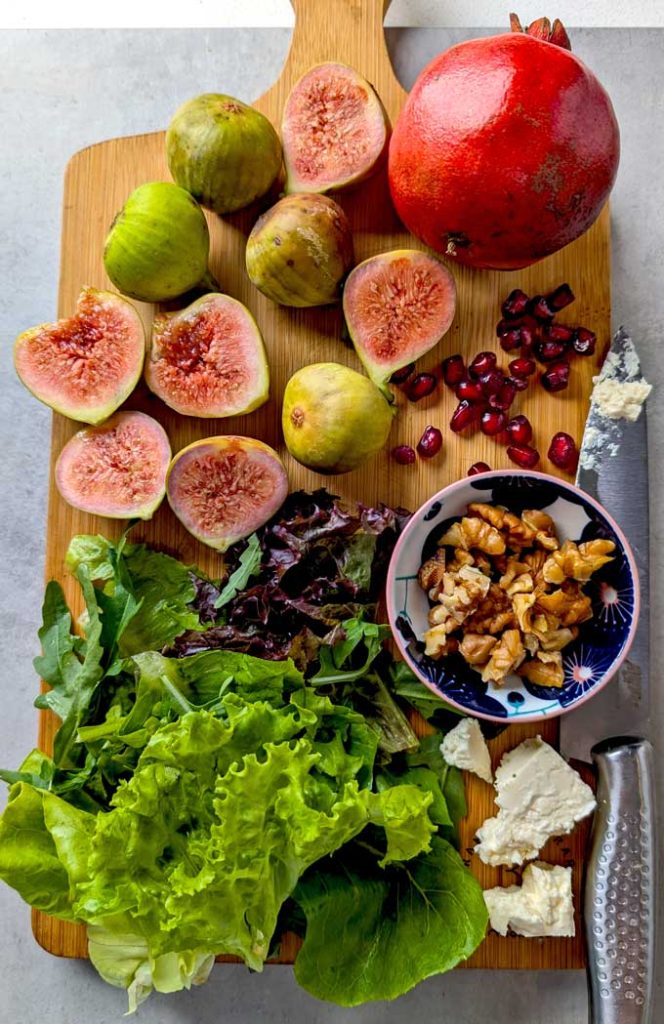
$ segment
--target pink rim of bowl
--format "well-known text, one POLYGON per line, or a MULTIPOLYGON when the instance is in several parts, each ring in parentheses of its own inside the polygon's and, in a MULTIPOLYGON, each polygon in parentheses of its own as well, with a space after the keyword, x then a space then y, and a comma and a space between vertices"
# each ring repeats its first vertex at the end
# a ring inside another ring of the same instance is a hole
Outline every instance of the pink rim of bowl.
POLYGON ((509 718, 471 710, 443 693, 429 680, 424 676, 406 654, 406 647, 396 626, 397 613, 394 600, 396 566, 402 548, 412 532, 430 506, 437 501, 442 501, 473 482, 484 480, 490 481, 507 476, 538 480, 548 483, 554 481, 558 486, 579 497, 595 509, 605 520, 615 534, 627 559, 634 584, 634 606, 628 635, 619 655, 609 668, 598 680, 592 689, 567 706, 543 714, 534 712, 520 716, 518 722, 523 723, 550 720, 572 711, 598 694, 618 671, 628 654, 633 642, 640 613, 640 582, 635 560, 631 547, 621 528, 601 504, 577 486, 552 475, 533 471, 504 469, 489 471, 469 478, 465 477, 449 485, 426 500, 411 517, 398 539, 391 557, 387 575, 386 598, 389 625, 401 656, 420 682, 446 703, 470 716, 506 725, 512 724, 509 718))

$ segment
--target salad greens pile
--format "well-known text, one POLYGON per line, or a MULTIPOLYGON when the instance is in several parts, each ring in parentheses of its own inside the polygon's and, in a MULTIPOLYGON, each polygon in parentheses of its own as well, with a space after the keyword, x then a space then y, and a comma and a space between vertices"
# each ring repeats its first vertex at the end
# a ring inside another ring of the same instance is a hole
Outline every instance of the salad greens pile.
POLYGON ((219 583, 144 545, 89 536, 74 537, 66 563, 78 580, 86 606, 76 634, 60 584, 47 585, 36 669, 51 688, 35 701, 61 718, 51 757, 35 749, 17 771, 0 771, 12 788, 0 825, 0 876, 35 908, 87 926, 90 957, 103 979, 127 989, 131 1011, 154 989, 167 993, 205 981, 217 954, 233 954, 258 971, 288 929, 304 940, 295 964, 296 979, 312 995, 346 1005, 396 997, 429 975, 447 970, 471 954, 485 935, 487 916, 481 890, 456 851, 458 820, 466 813, 462 776, 442 760, 439 732, 418 741, 393 693, 414 683, 405 666, 396 664, 383 646, 385 630, 369 618, 399 524, 389 509, 348 517, 318 491, 316 496, 291 496, 285 514, 236 550, 225 579, 219 583), (271 599, 281 591, 283 619, 267 610, 261 658, 253 654, 261 636, 260 623, 238 612, 271 599), (309 594, 297 596, 290 576, 305 563, 309 594), (223 646, 219 635, 236 629, 236 649, 223 646), (299 658, 284 656, 288 642, 299 658))

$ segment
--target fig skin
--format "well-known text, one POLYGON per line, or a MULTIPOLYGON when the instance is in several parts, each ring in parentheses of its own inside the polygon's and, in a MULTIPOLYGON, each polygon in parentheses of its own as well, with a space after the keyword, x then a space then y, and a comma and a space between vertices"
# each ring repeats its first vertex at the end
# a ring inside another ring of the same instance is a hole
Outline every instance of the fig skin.
POLYGON ((251 313, 243 304, 229 296, 218 293, 212 293, 201 297, 184 309, 174 314, 155 317, 149 349, 145 363, 144 377, 149 389, 167 405, 182 415, 206 418, 218 418, 251 413, 269 399, 270 373, 262 335, 251 313), (215 314, 237 329, 232 337, 214 338, 215 314), (191 333, 188 339, 169 341, 168 334, 179 322, 187 325, 191 333), (235 377, 228 373, 232 360, 239 369, 235 377), (204 329, 206 313, 208 317, 208 330, 204 329))
POLYGON ((286 176, 285 193, 322 193, 352 188, 368 178, 379 168, 386 153, 390 127, 386 112, 379 97, 372 87, 355 69, 338 62, 326 62, 311 67, 295 84, 286 101, 281 129, 286 176))
POLYGON ((249 236, 246 249, 246 268, 251 281, 263 294, 280 305, 294 307, 309 307, 339 302, 341 295, 341 284, 354 262, 353 240, 349 222, 343 209, 327 196, 315 194, 297 194, 285 197, 259 218, 249 236))
POLYGON ((14 344, 14 363, 18 377, 33 396, 56 412, 79 422, 97 424, 107 419, 132 393, 142 374, 146 341, 144 325, 135 307, 125 298, 115 293, 85 287, 78 296, 75 313, 71 317, 36 326, 20 334, 14 344), (103 314, 113 309, 119 318, 117 323, 105 323, 103 314), (110 346, 102 352, 105 336, 110 336, 110 346))
POLYGON ((317 363, 300 368, 288 381, 284 394, 282 413, 282 427, 287 448, 292 456, 303 465, 321 474, 340 474, 354 470, 384 447, 391 429, 394 410, 380 390, 365 376, 345 366, 335 363, 317 363))
POLYGON ((152 417, 137 411, 118 412, 102 424, 79 431, 64 446, 55 465, 55 481, 60 494, 69 505, 84 512, 112 519, 137 518, 147 520, 153 516, 165 496, 166 474, 171 458, 170 442, 162 426, 152 417), (134 498, 134 504, 121 492, 128 486, 134 498), (118 443, 114 446, 114 435, 121 435, 118 443))
POLYGON ((194 198, 185 190, 170 182, 150 182, 140 186, 133 191, 112 223, 104 246, 104 263, 107 274, 115 286, 126 295, 145 302, 161 302, 173 299, 210 280, 208 270, 209 232, 204 213, 194 198))
POLYGON ((256 439, 233 435, 225 435, 198 440, 178 452, 172 460, 166 478, 166 490, 169 503, 175 515, 196 539, 222 553, 235 543, 253 533, 277 512, 288 494, 288 476, 280 457, 270 446, 256 439))
POLYGON ((281 144, 275 129, 266 117, 241 101, 227 95, 207 93, 187 101, 175 112, 166 134, 166 147, 169 169, 176 183, 191 193, 199 203, 219 214, 231 213, 247 206, 267 193, 280 173, 282 162, 281 144))

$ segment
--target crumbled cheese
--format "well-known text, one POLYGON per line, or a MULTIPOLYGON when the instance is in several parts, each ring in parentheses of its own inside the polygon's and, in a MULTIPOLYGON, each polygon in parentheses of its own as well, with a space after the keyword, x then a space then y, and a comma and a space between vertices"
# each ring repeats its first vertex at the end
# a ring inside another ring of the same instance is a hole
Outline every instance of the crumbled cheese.
POLYGON ((601 379, 596 376, 592 399, 601 415, 613 420, 624 419, 633 422, 637 420, 643 404, 652 390, 652 386, 644 380, 622 382, 612 378, 601 379))
POLYGON ((490 754, 477 720, 473 718, 463 718, 450 732, 446 734, 440 746, 441 753, 447 764, 472 772, 488 783, 492 783, 493 777, 490 754))
POLYGON ((639 417, 641 408, 653 388, 642 378, 639 358, 633 343, 621 327, 613 340, 612 348, 604 362, 600 374, 593 378, 594 386, 591 398, 591 404, 580 456, 580 464, 583 469, 599 471, 606 458, 617 456, 622 435, 621 420, 635 421, 639 417))
POLYGON ((590 814, 596 806, 592 790, 555 750, 539 737, 525 741, 504 756, 495 776, 496 800, 499 810, 497 815, 486 820, 477 832, 478 843, 475 849, 484 863, 495 865, 508 865, 519 864, 536 857, 549 838, 571 832, 577 822, 590 814))
POLYGON ((536 862, 527 866, 523 874, 521 886, 497 887, 484 892, 484 898, 489 914, 491 927, 502 935, 507 935, 508 928, 516 934, 529 937, 552 936, 572 937, 575 933, 572 888, 572 869, 536 862))

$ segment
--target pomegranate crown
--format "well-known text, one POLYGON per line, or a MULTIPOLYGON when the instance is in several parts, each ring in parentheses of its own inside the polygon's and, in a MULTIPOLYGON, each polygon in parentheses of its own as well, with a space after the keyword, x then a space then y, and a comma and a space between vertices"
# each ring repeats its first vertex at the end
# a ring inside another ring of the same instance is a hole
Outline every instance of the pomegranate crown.
POLYGON ((537 39, 548 42, 571 51, 571 44, 567 33, 560 19, 555 19, 553 23, 546 17, 540 18, 523 28, 518 15, 510 13, 510 26, 512 32, 525 33, 537 39))

